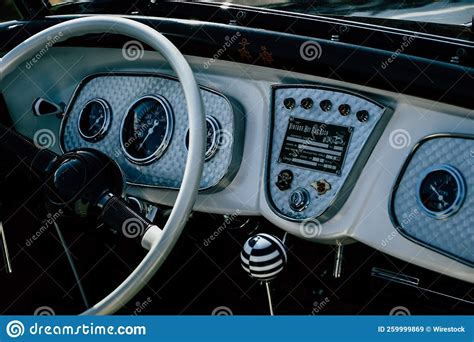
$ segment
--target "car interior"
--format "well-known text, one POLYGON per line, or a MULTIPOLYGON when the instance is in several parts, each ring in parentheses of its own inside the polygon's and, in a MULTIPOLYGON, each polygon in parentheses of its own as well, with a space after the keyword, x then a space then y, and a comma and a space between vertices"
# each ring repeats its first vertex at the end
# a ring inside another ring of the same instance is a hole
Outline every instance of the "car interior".
POLYGON ((159 315, 467 315, 474 313, 474 1, 345 1, 259 0, 255 1, 53 0, 3 0, 0 29, 0 280, 3 290, 0 303, 1 315, 73 315, 80 314, 159 315))

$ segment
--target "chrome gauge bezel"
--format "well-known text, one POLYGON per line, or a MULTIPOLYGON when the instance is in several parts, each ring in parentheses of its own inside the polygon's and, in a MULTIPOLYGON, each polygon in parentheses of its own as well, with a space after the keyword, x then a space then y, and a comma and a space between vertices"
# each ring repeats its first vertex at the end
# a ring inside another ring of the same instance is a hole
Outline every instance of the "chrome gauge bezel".
POLYGON ((207 161, 211 159, 217 152, 219 148, 219 141, 221 132, 221 126, 219 122, 215 117, 211 116, 207 116, 206 118, 206 122, 208 122, 212 127, 214 133, 212 137, 211 146, 206 150, 205 157, 205 161, 207 161))
POLYGON ((462 206, 466 197, 466 185, 465 180, 461 172, 455 167, 451 165, 447 164, 438 164, 430 167, 424 170, 421 174, 417 182, 416 189, 416 200, 418 204, 422 209, 425 214, 432 218, 440 220, 445 219, 455 214, 459 211, 462 206), (446 209, 442 211, 437 212, 429 209, 424 205, 421 199, 420 192, 422 184, 428 175, 437 171, 444 171, 450 174, 456 182, 458 189, 454 202, 446 209))
POLYGON ((109 104, 104 100, 100 98, 95 98, 85 103, 78 117, 77 122, 77 128, 80 135, 83 139, 87 141, 94 142, 99 140, 104 137, 108 130, 110 126, 111 120, 111 110, 109 104), (102 108, 104 112, 105 118, 103 123, 99 130, 96 134, 90 136, 84 133, 81 129, 81 120, 83 116, 85 110, 88 105, 95 102, 98 103, 102 108))
POLYGON ((127 109, 122 119, 120 127, 120 145, 123 153, 128 160, 135 164, 141 165, 148 164, 155 161, 163 155, 170 143, 173 134, 174 124, 174 118, 171 106, 167 100, 163 97, 159 95, 146 95, 139 98, 132 103, 127 109), (127 118, 131 110, 136 104, 145 99, 152 99, 159 102, 163 107, 165 111, 167 122, 164 139, 155 151, 149 156, 145 158, 137 158, 130 155, 127 150, 124 143, 123 139, 123 135, 124 125, 127 118))
MULTIPOLYGON (((219 149, 219 143, 221 131, 221 126, 219 122, 215 117, 211 116, 206 116, 206 127, 208 122, 212 127, 214 133, 212 136, 211 146, 207 149, 206 148, 205 157, 205 161, 207 161, 213 158, 219 149)), ((185 145, 187 151, 189 147, 188 144, 189 134, 189 130, 187 130, 185 136, 185 145)), ((207 144, 207 137, 206 139, 206 146, 207 144)))

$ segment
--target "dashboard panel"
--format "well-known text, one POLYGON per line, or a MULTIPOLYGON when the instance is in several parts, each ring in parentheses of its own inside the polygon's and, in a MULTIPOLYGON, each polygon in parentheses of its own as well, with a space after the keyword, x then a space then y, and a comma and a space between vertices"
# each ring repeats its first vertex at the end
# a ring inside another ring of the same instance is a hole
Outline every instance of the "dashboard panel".
POLYGON ((267 193, 275 211, 284 218, 291 220, 303 220, 317 218, 320 223, 326 221, 334 215, 346 199, 354 181, 390 115, 390 111, 385 107, 360 95, 335 88, 312 86, 289 86, 274 86, 273 93, 273 123, 267 180, 267 193))
MULTIPOLYGON (((61 135, 62 149, 68 151, 86 147, 97 149, 115 159, 122 169, 128 183, 137 185, 173 189, 179 189, 184 171, 188 145, 188 130, 186 104, 180 83, 175 79, 165 76, 126 74, 100 75, 90 76, 80 84, 67 110, 62 124, 61 135)), ((209 89, 201 88, 206 115, 207 131, 207 144, 206 159, 200 190, 219 190, 219 184, 226 184, 231 180, 238 168, 241 155, 238 148, 242 145, 244 120, 240 111, 225 96, 209 89)))

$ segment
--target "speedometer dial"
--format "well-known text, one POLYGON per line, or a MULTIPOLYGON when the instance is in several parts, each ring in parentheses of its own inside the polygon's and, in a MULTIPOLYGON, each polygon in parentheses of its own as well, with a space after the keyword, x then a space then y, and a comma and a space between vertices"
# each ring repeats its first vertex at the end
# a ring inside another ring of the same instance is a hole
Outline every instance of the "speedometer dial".
POLYGON ((78 123, 78 129, 80 134, 82 138, 88 141, 96 141, 100 139, 104 136, 107 131, 110 124, 110 109, 106 101, 101 99, 94 99, 86 103, 79 116, 78 123))
POLYGON ((126 157, 131 161, 137 164, 144 164, 149 163, 159 158, 164 152, 168 146, 172 136, 173 126, 173 117, 171 108, 168 102, 161 96, 148 95, 137 100, 130 108, 123 119, 121 131, 121 145, 126 157))

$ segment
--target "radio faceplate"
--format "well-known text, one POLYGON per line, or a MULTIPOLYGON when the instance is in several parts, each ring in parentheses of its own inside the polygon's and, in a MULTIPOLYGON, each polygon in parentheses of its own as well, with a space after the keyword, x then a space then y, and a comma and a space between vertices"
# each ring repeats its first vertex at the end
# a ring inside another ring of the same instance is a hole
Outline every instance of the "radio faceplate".
POLYGON ((320 222, 326 221, 336 212, 348 196, 353 185, 352 179, 360 172, 372 149, 378 136, 374 131, 381 133, 382 129, 376 129, 383 120, 385 107, 360 95, 332 88, 313 86, 274 86, 273 91, 273 123, 266 183, 267 187, 267 197, 274 211, 284 218, 295 221, 316 219, 320 222))

